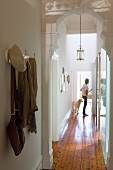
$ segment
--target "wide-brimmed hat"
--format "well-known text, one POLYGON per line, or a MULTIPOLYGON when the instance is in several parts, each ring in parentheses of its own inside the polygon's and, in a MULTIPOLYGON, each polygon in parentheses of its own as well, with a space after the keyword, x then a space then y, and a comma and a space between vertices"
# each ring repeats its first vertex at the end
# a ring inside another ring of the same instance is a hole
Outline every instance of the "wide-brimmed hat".
POLYGON ((8 50, 8 58, 10 61, 10 62, 15 69, 20 72, 24 72, 26 68, 24 57, 20 49, 17 45, 13 45, 13 47, 9 49, 8 50))

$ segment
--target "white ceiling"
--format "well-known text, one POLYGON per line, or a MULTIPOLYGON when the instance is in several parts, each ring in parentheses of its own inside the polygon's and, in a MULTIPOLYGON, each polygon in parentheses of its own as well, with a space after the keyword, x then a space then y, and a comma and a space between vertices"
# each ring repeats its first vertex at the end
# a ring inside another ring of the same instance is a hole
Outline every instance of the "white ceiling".
POLYGON ((97 12, 101 12, 110 11, 110 9, 113 4, 112 0, 46 0, 45 8, 46 14, 47 15, 57 15, 76 8, 82 8, 80 7, 84 8, 93 9, 93 11, 97 12))
MULTIPOLYGON (((101 17, 105 19, 103 20, 112 20, 113 16, 113 0, 42 0, 45 2, 45 6, 46 22, 55 22, 58 18, 60 16, 66 12, 68 11, 69 12, 76 9, 81 9, 84 11, 91 10, 95 12, 95 13, 99 13, 101 17), (52 16, 52 21, 51 19, 52 16)), ((97 32, 97 21, 94 17, 90 15, 89 15, 86 14, 82 15, 82 24, 81 28, 83 33, 92 33, 97 32)), ((79 24, 80 26, 79 19, 79 15, 75 14, 65 18, 64 22, 66 26, 67 29, 67 33, 78 33, 78 32, 80 29, 79 24)), ((111 21, 112 22, 113 24, 113 21, 111 21)))

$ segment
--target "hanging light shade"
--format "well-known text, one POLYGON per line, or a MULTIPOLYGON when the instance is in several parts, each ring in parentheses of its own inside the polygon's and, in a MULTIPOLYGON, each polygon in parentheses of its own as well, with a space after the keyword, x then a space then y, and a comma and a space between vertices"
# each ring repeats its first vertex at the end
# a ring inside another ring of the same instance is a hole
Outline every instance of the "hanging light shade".
POLYGON ((81 14, 80 17, 80 46, 78 50, 77 51, 77 60, 81 60, 79 61, 84 60, 84 49, 82 49, 81 40, 81 14))

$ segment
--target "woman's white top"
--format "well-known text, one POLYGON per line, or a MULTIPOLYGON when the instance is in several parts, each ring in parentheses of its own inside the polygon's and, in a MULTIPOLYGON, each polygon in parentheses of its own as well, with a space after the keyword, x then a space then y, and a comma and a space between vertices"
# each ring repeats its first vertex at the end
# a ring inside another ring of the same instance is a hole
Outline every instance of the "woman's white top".
POLYGON ((82 93, 82 96, 87 96, 86 91, 88 91, 88 87, 85 83, 81 89, 82 93))

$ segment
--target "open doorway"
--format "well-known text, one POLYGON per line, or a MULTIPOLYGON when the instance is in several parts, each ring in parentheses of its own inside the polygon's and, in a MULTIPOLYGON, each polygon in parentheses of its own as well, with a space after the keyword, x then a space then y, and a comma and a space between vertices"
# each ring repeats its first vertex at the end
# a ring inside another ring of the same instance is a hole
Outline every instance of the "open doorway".
POLYGON ((82 88, 82 87, 84 83, 86 78, 90 79, 89 80, 89 82, 88 87, 90 92, 88 94, 88 100, 91 101, 92 101, 92 91, 90 91, 92 88, 92 72, 90 71, 79 71, 81 72, 77 72, 77 100, 83 97, 82 96, 80 89, 82 88))
MULTIPOLYGON (((90 92, 88 93, 88 97, 87 101, 88 103, 87 104, 86 111, 88 114, 91 113, 90 115, 92 115, 92 89, 91 91, 92 87, 92 72, 90 71, 81 71, 77 72, 77 100, 82 99, 82 101, 83 101, 82 95, 82 92, 80 90, 85 82, 85 79, 88 78, 89 80, 88 88, 90 92)), ((81 113, 83 113, 83 104, 84 102, 81 103, 79 111, 81 113)))

